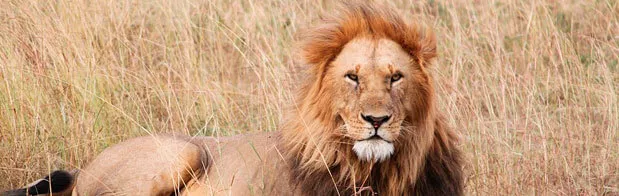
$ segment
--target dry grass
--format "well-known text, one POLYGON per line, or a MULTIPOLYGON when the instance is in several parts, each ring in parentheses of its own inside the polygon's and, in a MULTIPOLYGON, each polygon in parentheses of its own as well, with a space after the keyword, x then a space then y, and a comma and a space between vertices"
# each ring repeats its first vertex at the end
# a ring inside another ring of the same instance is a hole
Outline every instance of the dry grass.
MULTIPOLYGON (((23 185, 50 170, 80 168, 106 147, 128 137, 156 132, 178 132, 196 135, 224 135, 275 130, 290 96, 290 84, 294 81, 292 49, 295 32, 315 22, 319 14, 332 8, 332 3, 269 0, 257 1, 192 0, 64 1, 32 0, 0 0, 0 180, 0 190, 23 185)), ((440 55, 433 70, 442 110, 452 126, 463 136, 462 145, 467 157, 467 193, 473 195, 619 194, 619 2, 610 0, 546 2, 507 0, 506 1, 388 2, 411 20, 420 20, 433 27, 438 35, 440 55)))

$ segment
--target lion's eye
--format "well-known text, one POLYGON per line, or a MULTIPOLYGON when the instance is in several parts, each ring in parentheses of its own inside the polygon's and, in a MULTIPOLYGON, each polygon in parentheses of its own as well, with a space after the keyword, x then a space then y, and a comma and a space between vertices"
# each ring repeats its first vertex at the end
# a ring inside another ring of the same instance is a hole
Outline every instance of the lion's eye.
POLYGON ((391 82, 393 83, 399 81, 402 77, 402 75, 398 73, 394 74, 391 78, 391 82))
POLYGON ((358 82, 358 76, 354 74, 349 74, 351 73, 345 75, 346 77, 347 78, 355 82, 358 82))

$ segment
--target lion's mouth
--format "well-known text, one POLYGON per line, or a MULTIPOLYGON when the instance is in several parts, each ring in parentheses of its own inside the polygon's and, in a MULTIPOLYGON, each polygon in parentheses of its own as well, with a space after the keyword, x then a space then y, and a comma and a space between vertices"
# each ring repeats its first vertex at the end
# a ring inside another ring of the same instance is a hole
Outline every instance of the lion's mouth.
POLYGON ((388 143, 392 143, 392 141, 387 140, 380 136, 376 134, 370 137, 365 139, 357 140, 358 141, 365 141, 380 140, 384 141, 388 143))

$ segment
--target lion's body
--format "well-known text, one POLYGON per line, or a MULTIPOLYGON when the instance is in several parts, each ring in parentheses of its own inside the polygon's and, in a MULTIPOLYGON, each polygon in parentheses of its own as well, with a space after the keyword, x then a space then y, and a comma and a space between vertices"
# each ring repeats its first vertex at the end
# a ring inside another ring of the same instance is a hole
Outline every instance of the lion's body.
POLYGON ((131 139, 107 149, 79 173, 73 195, 170 195, 175 193, 182 195, 241 195, 264 194, 291 195, 290 188, 283 189, 279 187, 289 187, 284 184, 287 172, 279 172, 285 165, 275 148, 277 132, 229 137, 215 139, 211 137, 197 137, 191 138, 165 135, 161 136, 147 136, 131 139))
MULTIPOLYGON (((294 163, 284 158, 284 150, 277 148, 281 138, 280 132, 272 132, 219 138, 204 137, 146 136, 129 140, 107 149, 79 173, 73 195, 170 195, 175 193, 186 196, 195 195, 303 195, 307 193, 314 195, 350 195, 355 192, 344 184, 334 184, 339 175, 345 175, 341 167, 333 166, 328 170, 305 175, 300 168, 293 168, 294 163)), ((416 185, 409 184, 397 192, 420 195, 457 195, 462 187, 461 181, 459 153, 449 142, 455 137, 444 130, 437 130, 436 135, 424 167, 420 172, 416 185)), ((391 193, 381 181, 394 176, 382 174, 382 170, 396 169, 392 162, 383 162, 373 166, 376 172, 371 172, 363 186, 367 188, 364 195, 373 191, 377 193, 391 193)), ((442 129, 442 122, 437 119, 437 128, 442 129)), ((363 164, 359 167, 370 167, 363 164)))
POLYGON ((74 191, 80 195, 170 195, 180 184, 180 182, 189 182, 192 177, 192 171, 201 172, 203 156, 202 149, 182 138, 178 138, 169 136, 147 136, 132 139, 113 146, 105 150, 99 155, 85 168, 80 171, 74 191))
POLYGON ((454 133, 448 129, 436 109, 433 85, 427 67, 436 55, 436 41, 432 33, 406 23, 391 11, 364 4, 349 4, 340 15, 324 21, 322 25, 303 35, 300 54, 306 71, 295 101, 282 121, 281 130, 269 133, 218 138, 206 137, 145 136, 127 141, 107 149, 79 173, 73 191, 74 195, 124 194, 129 195, 230 195, 369 195, 373 193, 388 195, 462 195, 463 185, 461 160, 454 133))

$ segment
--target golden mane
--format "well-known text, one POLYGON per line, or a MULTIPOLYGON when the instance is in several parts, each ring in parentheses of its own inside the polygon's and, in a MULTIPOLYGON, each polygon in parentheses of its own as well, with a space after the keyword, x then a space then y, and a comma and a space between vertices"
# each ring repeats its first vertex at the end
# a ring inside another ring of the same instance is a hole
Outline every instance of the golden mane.
POLYGON ((399 16, 387 9, 363 3, 343 5, 340 12, 321 21, 321 25, 301 34, 299 51, 306 76, 297 95, 296 103, 283 121, 280 149, 284 151, 284 156, 289 162, 292 169, 291 177, 295 184, 301 187, 304 192, 311 192, 320 195, 345 195, 356 194, 364 190, 370 190, 391 195, 406 193, 450 193, 461 194, 462 190, 459 151, 453 146, 456 139, 452 133, 447 131, 439 115, 435 114, 433 89, 430 78, 424 68, 436 55, 436 43, 434 34, 429 30, 420 28, 415 24, 407 24, 399 16), (331 62, 347 43, 358 36, 372 36, 378 38, 388 38, 400 44, 412 57, 424 74, 414 79, 420 82, 414 102, 415 109, 406 119, 406 127, 415 130, 405 132, 400 140, 396 140, 396 154, 389 160, 378 163, 371 163, 358 160, 351 149, 351 141, 338 133, 343 121, 332 111, 333 105, 328 89, 333 87, 323 80, 324 74, 329 68, 331 62), (429 183, 442 183, 443 190, 435 190, 429 183))

